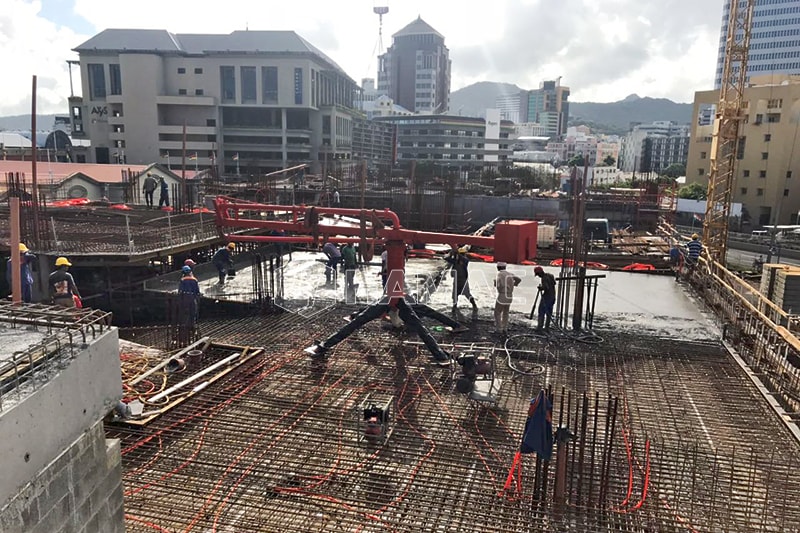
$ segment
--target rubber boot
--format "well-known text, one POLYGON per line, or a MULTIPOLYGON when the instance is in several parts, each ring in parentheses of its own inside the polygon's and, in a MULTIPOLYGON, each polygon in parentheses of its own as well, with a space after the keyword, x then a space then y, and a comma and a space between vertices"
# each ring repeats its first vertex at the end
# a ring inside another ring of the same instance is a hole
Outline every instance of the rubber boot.
POLYGON ((545 325, 545 331, 549 331, 550 330, 551 320, 551 316, 549 315, 546 316, 545 325))
POLYGON ((543 331, 543 327, 544 317, 540 315, 538 318, 538 322, 536 330, 537 332, 541 332, 543 331))
POLYGON ((477 304, 474 298, 472 296, 470 299, 470 303, 471 303, 474 310, 477 310, 478 308, 477 304))

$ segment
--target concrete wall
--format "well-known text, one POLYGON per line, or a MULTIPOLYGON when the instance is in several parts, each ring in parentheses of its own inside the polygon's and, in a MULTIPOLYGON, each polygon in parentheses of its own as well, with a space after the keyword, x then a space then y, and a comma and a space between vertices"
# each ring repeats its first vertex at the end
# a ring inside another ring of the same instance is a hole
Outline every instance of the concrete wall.
POLYGON ((98 422, 84 433, 11 498, 0 511, 0 530, 6 533, 55 533, 66 532, 91 533, 120 533, 125 532, 121 475, 120 444, 118 439, 106 440, 102 422, 98 422))
MULTIPOLYGON (((118 493, 121 505, 121 492, 108 486, 119 484, 119 448, 116 444, 103 445, 101 421, 122 396, 117 329, 110 329, 83 348, 76 347, 76 355, 69 365, 51 376, 46 384, 21 402, 0 414, 0 455, 3 459, 3 475, 0 484, 0 531, 81 531, 88 521, 118 514, 116 502, 105 506, 101 500, 118 493), (85 500, 95 493, 90 502, 85 500), (109 476, 118 478, 115 483, 109 476)), ((91 529, 86 527, 85 531, 115 531, 115 529, 91 529)))

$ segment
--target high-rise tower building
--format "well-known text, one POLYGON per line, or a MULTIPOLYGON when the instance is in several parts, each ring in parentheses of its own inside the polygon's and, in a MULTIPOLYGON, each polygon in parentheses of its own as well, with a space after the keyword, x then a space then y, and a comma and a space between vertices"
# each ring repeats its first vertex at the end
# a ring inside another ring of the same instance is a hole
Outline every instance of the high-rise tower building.
POLYGON ((541 82, 539 89, 527 91, 528 102, 526 122, 538 123, 544 126, 547 136, 553 137, 566 134, 569 112, 569 104, 568 99, 570 92, 570 88, 560 85, 560 79, 541 82))
POLYGON ((392 36, 393 42, 385 54, 379 56, 378 87, 379 93, 388 95, 394 102, 407 109, 416 112, 430 114, 442 114, 447 112, 449 108, 450 78, 451 64, 448 50, 444 43, 444 37, 419 17, 392 36))
MULTIPOLYGON (((800 0, 756 0, 753 16, 747 77, 769 74, 800 74, 800 0)), ((715 88, 720 88, 731 0, 725 0, 722 15, 717 65, 715 75, 715 88)))

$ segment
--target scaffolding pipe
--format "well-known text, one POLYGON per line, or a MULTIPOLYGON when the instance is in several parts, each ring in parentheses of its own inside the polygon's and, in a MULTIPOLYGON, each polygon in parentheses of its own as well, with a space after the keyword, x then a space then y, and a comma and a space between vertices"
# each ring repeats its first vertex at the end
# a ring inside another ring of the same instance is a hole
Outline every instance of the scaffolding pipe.
POLYGON ((171 387, 156 395, 146 400, 149 403, 155 403, 167 396, 189 384, 227 364, 240 357, 241 353, 236 353, 231 355, 195 374, 171 387))

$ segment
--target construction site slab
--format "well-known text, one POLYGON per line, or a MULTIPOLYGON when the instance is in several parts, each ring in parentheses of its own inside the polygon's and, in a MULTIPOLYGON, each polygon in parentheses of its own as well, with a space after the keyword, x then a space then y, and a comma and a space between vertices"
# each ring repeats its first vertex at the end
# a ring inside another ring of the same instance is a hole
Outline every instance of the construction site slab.
MULTIPOLYGON (((339 302, 326 313, 311 316, 289 313, 201 321, 201 328, 220 342, 265 347, 265 354, 223 378, 142 430, 109 429, 109 436, 121 437, 128 530, 309 531, 599 531, 800 531, 800 511, 794 503, 800 488, 800 445, 718 340, 717 330, 672 278, 610 273, 600 284, 594 333, 556 331, 547 336, 531 334, 530 302, 515 302, 508 339, 491 334, 491 288, 477 281, 497 270, 492 263, 471 265, 480 311, 475 317, 464 299, 458 312, 470 326, 460 336, 433 329, 441 345, 455 355, 472 351, 491 357, 500 387, 493 392, 497 403, 476 402, 456 389, 460 369, 435 366, 420 340, 404 331, 390 331, 380 320, 367 325, 320 358, 307 355, 303 348, 335 331, 353 306, 339 302), (549 462, 523 454, 524 468, 514 471, 515 452, 520 449, 531 399, 543 388, 551 392, 553 427, 565 426, 574 437, 566 444, 557 444, 549 462), (388 440, 366 439, 358 407, 370 394, 391 399, 394 415, 388 440), (555 481, 559 463, 566 469, 563 484, 555 481)), ((448 280, 430 299, 436 309, 450 311, 448 280)), ((519 287, 520 296, 534 290, 536 282, 529 273, 519 287)), ((511 267, 511 271, 532 272, 532 267, 511 267)))

